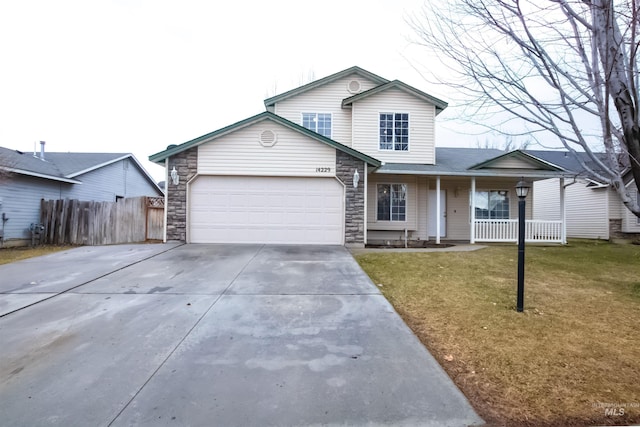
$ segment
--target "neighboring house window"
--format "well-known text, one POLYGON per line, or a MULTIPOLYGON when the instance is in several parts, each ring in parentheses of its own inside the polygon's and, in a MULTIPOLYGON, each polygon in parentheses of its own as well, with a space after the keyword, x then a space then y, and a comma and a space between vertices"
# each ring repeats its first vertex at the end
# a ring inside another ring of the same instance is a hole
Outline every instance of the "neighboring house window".
POLYGON ((331 114, 327 113, 302 113, 302 123, 304 127, 320 134, 328 138, 332 138, 331 126, 332 128, 332 119, 331 114))
POLYGON ((508 191, 501 191, 477 191, 475 194, 475 215, 476 219, 509 219, 509 202, 508 191))
POLYGON ((379 130, 379 150, 408 151, 409 137, 409 122, 408 113, 380 113, 379 130))
POLYGON ((406 184, 377 184, 377 221, 406 221, 406 184))

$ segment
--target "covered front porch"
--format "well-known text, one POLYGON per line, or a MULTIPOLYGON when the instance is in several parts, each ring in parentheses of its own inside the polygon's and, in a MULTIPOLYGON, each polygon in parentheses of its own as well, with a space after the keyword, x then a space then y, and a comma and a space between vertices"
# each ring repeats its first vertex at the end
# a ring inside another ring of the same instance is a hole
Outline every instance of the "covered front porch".
POLYGON ((372 245, 398 245, 417 246, 426 242, 438 244, 451 241, 486 242, 518 242, 518 199, 515 189, 516 183, 522 179, 532 184, 526 199, 525 228, 525 238, 527 242, 566 244, 566 218, 564 206, 564 178, 559 179, 560 202, 557 207, 560 220, 556 221, 541 220, 533 217, 533 200, 536 196, 532 185, 534 181, 549 178, 539 174, 500 176, 435 176, 415 174, 372 173, 368 176, 367 207, 367 230, 365 234, 366 243, 372 245))

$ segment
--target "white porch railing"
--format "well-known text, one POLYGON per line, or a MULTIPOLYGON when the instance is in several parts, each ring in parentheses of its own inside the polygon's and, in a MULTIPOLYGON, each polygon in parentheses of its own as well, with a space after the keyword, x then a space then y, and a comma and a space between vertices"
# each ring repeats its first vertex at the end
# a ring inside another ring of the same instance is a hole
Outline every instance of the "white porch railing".
MULTIPOLYGON (((508 220, 475 220, 474 229, 475 242, 512 242, 517 243, 518 237, 518 219, 510 219, 508 220)), ((562 228, 562 221, 525 220, 525 242, 563 243, 562 228)))

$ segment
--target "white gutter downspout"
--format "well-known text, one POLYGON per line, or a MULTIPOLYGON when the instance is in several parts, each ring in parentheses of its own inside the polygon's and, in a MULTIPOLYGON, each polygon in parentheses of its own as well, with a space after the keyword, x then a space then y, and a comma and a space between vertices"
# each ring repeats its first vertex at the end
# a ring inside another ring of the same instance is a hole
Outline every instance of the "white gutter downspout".
POLYGON ((470 210, 470 243, 475 245, 475 202, 476 182, 476 178, 472 176, 471 180, 470 201, 470 205, 471 209, 470 210))
POLYGON ((566 218, 566 203, 565 190, 568 186, 578 183, 574 176, 573 182, 565 185, 565 180, 563 176, 559 181, 560 187, 560 204, 562 224, 562 237, 561 235, 562 244, 567 244, 566 218))

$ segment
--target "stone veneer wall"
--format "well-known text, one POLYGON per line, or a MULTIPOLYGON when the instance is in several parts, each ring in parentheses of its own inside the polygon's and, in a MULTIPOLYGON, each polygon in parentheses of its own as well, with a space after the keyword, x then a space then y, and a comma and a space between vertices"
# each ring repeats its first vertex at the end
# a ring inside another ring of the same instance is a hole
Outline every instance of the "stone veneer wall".
POLYGON ((365 168, 365 162, 336 149, 336 176, 345 186, 346 191, 345 206, 345 246, 358 247, 364 247, 365 215, 365 205, 364 184, 366 171, 365 168), (353 188, 353 175, 357 168, 360 178, 358 188, 353 188))
POLYGON ((627 240, 631 239, 636 240, 640 239, 640 233, 627 233, 622 231, 622 219, 609 219, 609 231, 610 235, 609 238, 610 240, 614 239, 627 240))
POLYGON ((186 241, 186 230, 187 208, 186 204, 187 192, 187 182, 193 178, 197 172, 198 147, 193 147, 187 150, 170 157, 168 165, 170 172, 175 167, 179 174, 180 180, 177 186, 172 183, 170 176, 166 184, 167 198, 167 240, 186 241))
POLYGON ((622 233, 622 219, 609 219, 609 238, 612 239, 617 239, 622 238, 624 237, 624 233, 622 233))

